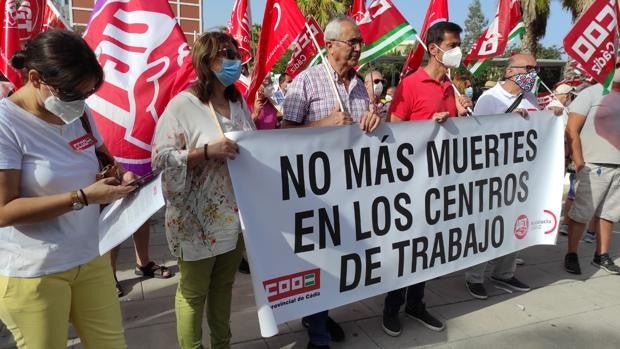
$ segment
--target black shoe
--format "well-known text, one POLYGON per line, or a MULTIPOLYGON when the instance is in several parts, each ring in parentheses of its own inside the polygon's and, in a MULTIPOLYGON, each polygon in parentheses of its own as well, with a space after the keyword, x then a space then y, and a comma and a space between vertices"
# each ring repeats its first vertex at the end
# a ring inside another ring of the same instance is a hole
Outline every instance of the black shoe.
POLYGON ((591 264, 596 267, 604 270, 611 274, 617 275, 620 274, 620 267, 618 267, 610 257, 608 253, 599 255, 595 254, 593 260, 591 264))
POLYGON ((246 274, 250 274, 250 269, 248 261, 244 258, 243 257, 238 268, 238 271, 241 273, 246 274))
POLYGON ((577 254, 575 253, 567 253, 565 257, 564 264, 564 269, 568 272, 574 274, 580 275, 581 271, 577 254))
POLYGON ((331 339, 334 342, 340 342, 344 340, 345 339, 345 335, 344 331, 341 326, 337 323, 330 317, 328 317, 326 323, 327 329, 331 339))
POLYGON ((429 329, 435 331, 443 331, 445 328, 445 324, 441 321, 432 315, 425 309, 421 311, 416 311, 409 309, 406 306, 405 310, 405 314, 410 317, 420 322, 424 326, 429 329))
POLYGON ((330 349, 329 345, 316 345, 309 342, 307 346, 307 349, 330 349))
POLYGON ((530 287, 514 277, 513 277, 509 279, 504 279, 498 278, 494 276, 491 276, 492 281, 493 280, 497 283, 504 286, 516 291, 524 292, 528 292, 532 289, 530 287))
POLYGON ((384 312, 382 319, 382 328, 385 333, 390 336, 395 337, 399 336, 402 332, 401 328, 401 324, 397 313, 393 315, 389 315, 384 312))
POLYGON ((488 295, 486 290, 483 284, 481 283, 475 283, 467 282, 466 280, 466 286, 469 293, 474 298, 483 300, 488 298, 488 295))

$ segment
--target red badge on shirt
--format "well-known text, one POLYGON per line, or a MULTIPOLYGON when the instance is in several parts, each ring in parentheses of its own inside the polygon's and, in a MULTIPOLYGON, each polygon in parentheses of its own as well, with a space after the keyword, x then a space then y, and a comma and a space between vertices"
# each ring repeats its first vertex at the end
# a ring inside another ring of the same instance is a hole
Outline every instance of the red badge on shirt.
POLYGON ((96 145, 97 141, 96 140, 90 133, 86 133, 86 134, 69 142, 69 144, 74 150, 78 151, 82 151, 92 146, 96 145))

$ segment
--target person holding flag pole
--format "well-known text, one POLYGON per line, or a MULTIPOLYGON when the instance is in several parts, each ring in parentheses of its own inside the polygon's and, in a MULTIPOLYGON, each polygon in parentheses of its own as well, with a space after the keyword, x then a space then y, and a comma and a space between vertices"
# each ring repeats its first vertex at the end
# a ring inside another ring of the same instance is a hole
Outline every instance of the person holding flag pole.
MULTIPOLYGON (((284 112, 282 128, 309 127, 317 127, 358 124, 362 132, 373 132, 378 126, 381 120, 377 114, 369 111, 369 98, 363 82, 356 74, 355 68, 358 64, 363 44, 359 28, 354 20, 345 16, 340 16, 331 20, 327 25, 324 32, 327 57, 322 57, 323 63, 312 67, 299 74, 288 87, 284 103, 284 112)), ((335 321, 328 317, 328 310, 302 318, 302 324, 308 328, 309 342, 307 348, 329 348, 330 341, 344 341, 344 331, 335 321)), ((320 54, 320 48, 313 35, 310 35, 320 54)))

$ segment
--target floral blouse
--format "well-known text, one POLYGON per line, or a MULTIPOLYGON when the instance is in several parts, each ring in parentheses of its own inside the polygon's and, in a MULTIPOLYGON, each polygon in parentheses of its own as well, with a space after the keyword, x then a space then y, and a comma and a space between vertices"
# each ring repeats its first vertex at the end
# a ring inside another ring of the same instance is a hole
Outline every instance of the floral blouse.
POLYGON ((164 193, 166 198, 166 206, 165 221, 167 240, 172 254, 187 261, 194 261, 219 255, 231 251, 236 247, 238 236, 241 230, 237 207, 226 161, 211 159, 191 169, 187 167, 187 158, 190 150, 221 139, 220 129, 225 132, 254 129, 247 106, 241 102, 234 103, 230 102, 231 118, 226 118, 218 114, 214 118, 210 108, 189 92, 182 92, 171 100, 158 122, 154 136, 153 155, 153 167, 163 170, 164 193))

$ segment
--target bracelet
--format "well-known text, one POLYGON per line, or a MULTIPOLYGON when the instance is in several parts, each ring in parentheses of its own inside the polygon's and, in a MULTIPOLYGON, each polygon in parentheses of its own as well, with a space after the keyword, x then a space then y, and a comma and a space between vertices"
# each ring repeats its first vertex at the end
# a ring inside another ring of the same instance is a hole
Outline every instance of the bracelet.
POLYGON ((79 189, 79 193, 81 194, 83 201, 84 205, 87 206, 88 206, 88 201, 86 196, 83 190, 81 189, 79 189))
POLYGON ((208 143, 205 143, 203 147, 204 151, 204 159, 207 160, 208 160, 208 155, 207 151, 208 147, 208 143))

